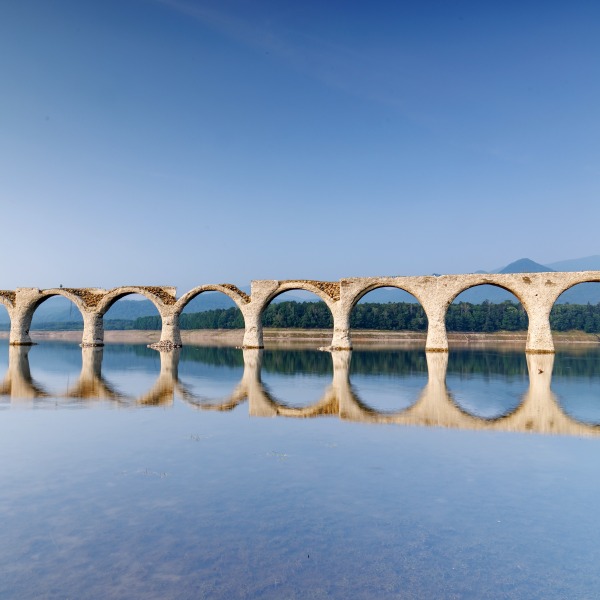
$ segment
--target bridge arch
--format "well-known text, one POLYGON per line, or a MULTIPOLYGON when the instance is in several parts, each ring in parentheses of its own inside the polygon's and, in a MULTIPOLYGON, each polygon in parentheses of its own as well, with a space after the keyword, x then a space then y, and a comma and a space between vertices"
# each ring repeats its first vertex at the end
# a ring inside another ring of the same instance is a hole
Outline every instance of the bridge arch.
POLYGON ((448 306, 455 301, 458 296, 467 291, 478 287, 487 285, 499 288, 511 294, 518 299, 521 304, 525 307, 526 305, 526 300, 518 286, 514 287, 508 284, 493 279, 483 278, 479 281, 477 280, 466 282, 454 289, 448 300, 448 306))
MULTIPOLYGON (((332 329, 335 317, 334 308, 335 301, 327 291, 315 284, 320 282, 296 281, 286 281, 278 283, 280 284, 265 297, 258 312, 258 320, 262 327, 286 328, 291 326, 284 324, 270 324, 266 322, 267 312, 269 308, 275 299, 288 292, 297 291, 307 292, 314 296, 327 307, 327 323, 319 324, 322 316, 318 314, 318 304, 309 300, 297 302, 305 311, 312 312, 312 316, 306 314, 307 323, 298 326, 302 328, 313 329, 332 329), (316 324, 307 324, 311 320, 316 324)), ((284 318, 281 314, 275 316, 284 318)), ((296 300, 290 300, 290 302, 296 302, 296 300)))
POLYGON ((208 284, 195 287, 182 296, 176 303, 176 311, 179 315, 191 301, 202 293, 209 292, 219 292, 231 299, 240 310, 247 304, 250 302, 250 297, 234 285, 228 284, 208 284))
POLYGON ((423 308, 424 303, 420 295, 420 291, 409 285, 404 285, 394 280, 397 278, 383 278, 379 281, 369 281, 362 287, 355 290, 353 296, 348 300, 352 310, 362 298, 374 290, 385 288, 393 288, 407 293, 414 297, 423 308))
MULTIPOLYGON (((286 292, 298 290, 309 292, 315 295, 326 304, 331 312, 333 309, 333 304, 336 300, 335 296, 335 292, 329 291, 327 286, 332 285, 339 288, 336 284, 329 284, 322 282, 303 280, 278 281, 278 286, 266 297, 261 308, 261 313, 264 312, 265 308, 277 297, 286 292)), ((337 296, 339 297, 339 290, 337 296)))
POLYGON ((557 341, 556 332, 581 331, 590 334, 600 334, 600 276, 585 276, 575 280, 569 281, 556 296, 549 315, 553 338, 557 341))
POLYGON ((75 305, 82 315, 86 309, 86 305, 80 296, 70 290, 62 288, 57 289, 41 290, 39 295, 32 304, 32 316, 39 306, 52 297, 61 296, 71 301, 75 305))
POLYGON ((527 306, 518 290, 499 283, 486 281, 487 282, 470 284, 454 291, 445 307, 444 321, 446 330, 450 332, 477 333, 486 333, 504 331, 528 331, 530 317, 527 306))
POLYGON ((561 279, 562 284, 557 286, 556 293, 555 302, 566 292, 578 285, 588 283, 600 283, 600 272, 594 271, 595 272, 590 272, 568 273, 569 276, 567 280, 561 279))
POLYGON ((349 322, 350 330, 354 332, 361 329, 376 329, 390 331, 416 331, 427 332, 428 318, 422 303, 416 295, 405 287, 384 283, 370 285, 355 295, 352 302, 349 315, 349 322), (372 303, 379 305, 374 316, 367 308, 362 309, 362 305, 369 294, 377 290, 389 290, 393 294, 381 302, 373 298, 372 303), (388 303, 396 306, 387 307, 388 303))
POLYGON ((165 304, 175 304, 175 299, 166 294, 157 293, 150 288, 139 286, 126 286, 112 289, 105 294, 96 307, 97 312, 100 316, 104 316, 113 305, 119 300, 130 295, 139 295, 144 297, 152 303, 156 308, 158 312, 162 315, 162 310, 165 304))
POLYGON ((38 294, 32 299, 26 307, 22 315, 23 322, 27 333, 35 326, 34 316, 37 310, 43 303, 53 298, 62 297, 70 301, 75 307, 83 320, 86 308, 86 306, 82 298, 73 290, 62 288, 40 290, 38 294))

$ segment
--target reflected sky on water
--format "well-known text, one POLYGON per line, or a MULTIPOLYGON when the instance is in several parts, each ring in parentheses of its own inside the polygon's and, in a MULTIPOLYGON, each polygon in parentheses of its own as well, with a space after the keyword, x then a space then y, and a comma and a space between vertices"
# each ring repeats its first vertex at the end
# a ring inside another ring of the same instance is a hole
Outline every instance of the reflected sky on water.
POLYGON ((594 598, 600 582, 597 572, 600 527, 595 501, 600 489, 600 354, 597 350, 560 352, 553 356, 489 350, 427 354, 414 350, 377 350, 330 353, 311 351, 243 351, 231 348, 188 347, 166 354, 135 345, 108 345, 103 349, 81 349, 77 344, 48 342, 32 348, 9 348, 4 340, 0 348, 0 423, 2 539, 0 543, 0 598, 375 598, 594 598))

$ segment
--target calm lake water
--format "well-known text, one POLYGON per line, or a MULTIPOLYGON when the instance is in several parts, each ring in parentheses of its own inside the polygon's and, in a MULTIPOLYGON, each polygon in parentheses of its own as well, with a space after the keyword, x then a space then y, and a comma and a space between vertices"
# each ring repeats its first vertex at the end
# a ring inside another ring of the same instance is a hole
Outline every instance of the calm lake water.
POLYGON ((9 348, 4 339, 0 345, 0 487, 0 598, 174 598, 597 598, 600 582, 600 349, 560 351, 553 357, 487 349, 434 354, 413 350, 378 350, 330 353, 311 351, 243 351, 230 348, 189 347, 165 354, 137 345, 108 345, 103 349, 82 349, 76 344, 47 342, 31 348, 9 348))

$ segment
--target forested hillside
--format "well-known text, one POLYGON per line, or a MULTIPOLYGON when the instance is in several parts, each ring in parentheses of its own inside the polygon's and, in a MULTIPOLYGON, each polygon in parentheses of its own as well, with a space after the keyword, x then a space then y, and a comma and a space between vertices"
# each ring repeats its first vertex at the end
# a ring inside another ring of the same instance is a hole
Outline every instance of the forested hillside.
MULTIPOLYGON (((448 331, 474 332, 516 331, 527 330, 528 320, 525 311, 520 304, 508 301, 498 304, 485 302, 481 304, 461 303, 451 305, 448 310, 446 323, 448 331)), ((420 305, 412 303, 356 304, 351 316, 351 328, 358 329, 426 331, 427 319, 420 305)), ((263 315, 263 326, 277 328, 332 328, 331 314, 324 302, 282 302, 268 306, 263 315)), ((550 320, 552 329, 558 331, 580 330, 590 333, 600 333, 600 305, 582 305, 556 304, 552 311, 550 320)), ((238 308, 230 308, 181 315, 180 323, 181 329, 238 329, 244 327, 243 318, 238 308)), ((160 317, 144 317, 133 321, 133 329, 160 329, 160 317)))

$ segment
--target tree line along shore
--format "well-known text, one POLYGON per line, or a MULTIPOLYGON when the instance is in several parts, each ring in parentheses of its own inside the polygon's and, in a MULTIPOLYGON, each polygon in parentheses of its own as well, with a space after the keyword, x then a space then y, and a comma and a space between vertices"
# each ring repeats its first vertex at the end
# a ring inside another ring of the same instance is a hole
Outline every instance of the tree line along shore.
MULTIPOLYGON (((480 304, 463 302, 450 305, 447 312, 446 323, 448 331, 482 333, 526 331, 528 326, 527 313, 519 303, 509 301, 494 303, 486 301, 480 304)), ((398 302, 394 303, 358 303, 352 311, 350 323, 352 329, 396 331, 427 331, 427 318, 421 306, 415 303, 398 302)), ((263 326, 267 328, 326 329, 333 327, 332 315, 324 302, 307 302, 287 301, 269 305, 263 314, 263 326)), ((600 304, 556 304, 550 314, 551 329, 559 332, 582 331, 586 333, 600 333, 600 304)), ((216 309, 192 313, 183 313, 180 317, 180 329, 185 330, 224 329, 244 329, 244 322, 240 310, 234 307, 226 309, 216 309)), ((161 316, 147 316, 129 320, 123 319, 111 319, 107 313, 104 324, 105 330, 161 330, 161 316)), ((82 321, 37 323, 32 329, 49 331, 58 330, 82 330, 82 321)))

